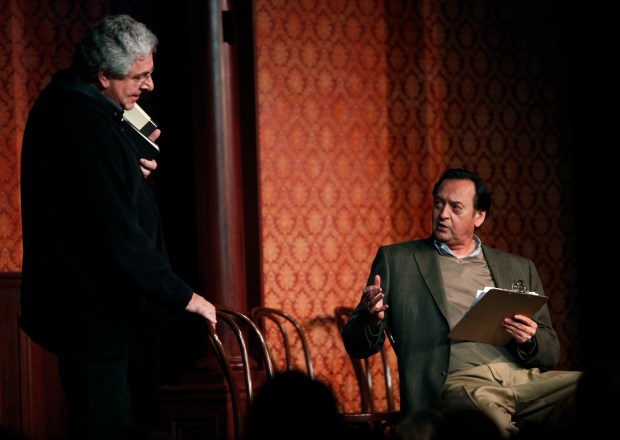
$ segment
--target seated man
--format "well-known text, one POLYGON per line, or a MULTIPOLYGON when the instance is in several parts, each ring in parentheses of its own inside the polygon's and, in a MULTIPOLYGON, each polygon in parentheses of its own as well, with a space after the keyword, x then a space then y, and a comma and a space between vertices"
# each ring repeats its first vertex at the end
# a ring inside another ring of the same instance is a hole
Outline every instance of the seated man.
POLYGON ((401 410, 405 415, 428 409, 459 410, 474 408, 485 412, 499 425, 505 438, 518 432, 515 422, 524 421, 542 422, 559 399, 573 391, 581 373, 574 371, 552 371, 559 359, 559 344, 546 305, 531 318, 520 314, 505 317, 501 325, 512 337, 508 345, 500 346, 477 342, 451 340, 447 334, 463 316, 479 290, 489 286, 508 289, 517 281, 523 281, 529 291, 544 295, 543 287, 533 262, 529 259, 484 246, 475 232, 490 213, 491 195, 487 185, 474 173, 461 169, 447 169, 433 187, 432 236, 425 239, 381 246, 373 262, 368 281, 358 306, 343 329, 342 334, 346 350, 353 357, 364 358, 378 352, 385 339, 383 330, 388 326, 394 338, 400 376, 401 410))

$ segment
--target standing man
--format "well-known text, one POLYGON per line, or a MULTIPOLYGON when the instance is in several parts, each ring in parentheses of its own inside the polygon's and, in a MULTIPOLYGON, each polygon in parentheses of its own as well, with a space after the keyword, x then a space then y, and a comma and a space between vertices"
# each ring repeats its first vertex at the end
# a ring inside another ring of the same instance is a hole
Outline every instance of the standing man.
POLYGON ((389 328, 394 338, 400 378, 401 409, 404 416, 428 409, 478 409, 490 416, 500 427, 504 436, 508 437, 518 432, 517 421, 542 422, 558 400, 573 392, 581 372, 553 371, 559 359, 559 344, 546 305, 531 318, 519 314, 505 317, 501 325, 513 337, 505 347, 483 343, 452 340, 447 335, 465 313, 479 291, 487 286, 511 289, 514 282, 523 281, 529 291, 545 294, 533 261, 485 246, 475 233, 490 213, 491 195, 486 183, 473 173, 463 169, 447 169, 433 187, 432 235, 425 239, 381 246, 373 262, 367 285, 364 289, 359 304, 343 329, 342 335, 347 352, 354 357, 364 358, 378 352, 385 340, 384 329, 389 328))
MULTIPOLYGON (((58 357, 60 377, 69 407, 68 439, 91 440, 119 438, 147 421, 138 406, 152 397, 132 393, 137 389, 145 390, 139 380, 147 373, 137 370, 132 361, 144 355, 143 348, 153 341, 154 316, 173 316, 184 311, 199 314, 215 326, 215 307, 173 272, 168 259, 157 206, 145 177, 156 167, 156 162, 140 159, 122 120, 123 111, 133 108, 143 92, 153 91, 154 54, 159 40, 146 26, 125 15, 108 17, 89 29, 76 47, 71 68, 58 72, 37 99, 30 113, 24 134, 21 162, 21 181, 23 240, 23 261, 20 323, 23 330, 37 343, 58 357)), ((154 140, 161 134, 157 129, 150 137, 154 140)))

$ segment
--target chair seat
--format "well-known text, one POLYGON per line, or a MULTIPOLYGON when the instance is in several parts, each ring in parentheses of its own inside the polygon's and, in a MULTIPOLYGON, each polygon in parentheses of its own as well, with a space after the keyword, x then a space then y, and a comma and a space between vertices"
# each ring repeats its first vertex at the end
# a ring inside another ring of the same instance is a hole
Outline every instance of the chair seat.
POLYGON ((369 412, 341 413, 340 416, 341 422, 348 426, 355 427, 359 427, 375 433, 379 436, 387 439, 392 438, 396 428, 401 419, 401 413, 397 410, 391 411, 377 411, 369 412))
POLYGON ((401 415, 400 411, 397 410, 393 411, 378 411, 363 413, 359 412, 349 413, 341 413, 340 416, 342 421, 350 423, 373 423, 378 422, 382 423, 397 424, 400 420, 401 415))

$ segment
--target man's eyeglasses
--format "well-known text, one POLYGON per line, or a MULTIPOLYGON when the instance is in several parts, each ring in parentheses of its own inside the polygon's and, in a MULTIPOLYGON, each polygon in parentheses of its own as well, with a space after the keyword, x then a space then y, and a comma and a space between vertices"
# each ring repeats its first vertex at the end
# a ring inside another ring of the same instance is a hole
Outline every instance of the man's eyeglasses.
POLYGON ((153 71, 149 72, 149 73, 132 77, 130 78, 133 83, 139 87, 141 87, 151 78, 153 71))

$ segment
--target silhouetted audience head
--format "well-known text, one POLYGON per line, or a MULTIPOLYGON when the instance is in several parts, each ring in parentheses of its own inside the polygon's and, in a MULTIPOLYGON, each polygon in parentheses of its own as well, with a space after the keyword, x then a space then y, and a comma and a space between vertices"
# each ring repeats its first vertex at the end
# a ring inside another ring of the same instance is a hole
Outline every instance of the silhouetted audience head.
POLYGON ((0 426, 0 440, 23 440, 25 439, 14 430, 6 426, 0 426))
POLYGON ((396 430, 395 440, 453 440, 470 439, 499 440, 503 439, 500 429, 492 419, 483 412, 473 409, 463 409, 446 411, 432 410, 420 411, 409 416, 402 420, 396 430))
POLYGON ((438 410, 422 410, 404 418, 397 426, 394 434, 395 440, 432 440, 436 438, 436 433, 438 425, 444 418, 443 413, 438 410))
POLYGON ((613 399, 620 394, 620 362, 608 361, 592 364, 584 369, 582 375, 578 381, 574 392, 558 402, 544 422, 520 433, 520 438, 530 440, 545 440, 571 438, 578 436, 586 438, 604 438, 615 431, 617 411, 617 405, 613 405, 613 399))
POLYGON ((610 398, 613 399, 620 391, 620 362, 600 362, 592 365, 585 369, 584 373, 578 382, 575 393, 575 400, 576 410, 582 420, 586 422, 591 422, 598 419, 607 420, 610 427, 612 422, 615 424, 617 413, 617 405, 606 404, 610 398))
POLYGON ((613 403, 615 398, 620 394, 620 362, 609 361, 596 363, 587 367, 577 384, 574 397, 574 406, 573 417, 579 432, 590 435, 597 434, 606 435, 615 431, 618 413, 618 405, 613 403))
POLYGON ((307 439, 320 440, 333 438, 337 431, 339 419, 337 402, 331 388, 319 380, 314 380, 301 371, 286 371, 278 373, 272 378, 267 380, 257 392, 254 400, 248 411, 245 428, 247 440, 256 440, 307 439))
POLYGON ((498 440, 503 438, 502 433, 496 422, 483 412, 475 409, 460 409, 462 410, 445 411, 443 419, 439 424, 437 431, 439 438, 443 440, 456 439, 475 439, 498 440))

